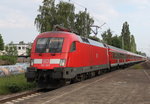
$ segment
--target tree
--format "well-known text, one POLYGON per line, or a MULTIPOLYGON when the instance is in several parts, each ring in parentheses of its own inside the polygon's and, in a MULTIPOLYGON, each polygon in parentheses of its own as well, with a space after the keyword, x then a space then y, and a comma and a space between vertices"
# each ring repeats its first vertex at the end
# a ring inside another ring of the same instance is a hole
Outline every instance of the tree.
POLYGON ((66 2, 60 1, 55 7, 55 0, 44 0, 43 3, 43 5, 39 7, 39 12, 40 12, 35 19, 35 24, 37 28, 40 32, 51 31, 53 29, 54 25, 59 25, 69 29, 77 33, 82 36, 86 36, 88 37, 91 31, 91 25, 93 25, 94 21, 92 17, 90 17, 89 12, 88 14, 85 10, 84 12, 81 11, 77 14, 75 14, 75 6, 73 4, 66 2))
POLYGON ((140 53, 142 54, 140 55, 147 56, 146 53, 142 52, 144 53, 140 53))
POLYGON ((76 18, 75 22, 76 20, 75 24, 75 28, 76 30, 75 31, 82 36, 87 36, 88 37, 91 32, 91 27, 94 23, 94 21, 92 17, 90 17, 89 12, 88 14, 85 10, 84 12, 80 11, 78 12, 80 13, 76 14, 76 18))
POLYGON ((94 36, 90 36, 87 38, 91 38, 89 39, 94 40, 100 42, 101 41, 98 37, 94 36))
POLYGON ((57 24, 58 24, 66 28, 68 28, 72 30, 74 30, 75 26, 74 24, 75 18, 75 6, 72 4, 67 2, 63 2, 61 1, 58 5, 57 3, 56 10, 56 18, 57 24))
POLYGON ((29 46, 26 51, 27 56, 31 56, 31 48, 29 46))
POLYGON ((121 35, 122 41, 122 48, 129 51, 131 50, 131 47, 130 42, 131 44, 130 38, 130 34, 129 25, 126 21, 125 23, 123 23, 121 35))
POLYGON ((136 52, 136 46, 135 39, 133 35, 131 35, 131 52, 137 53, 136 52))
POLYGON ((1 33, 0 35, 0 50, 3 51, 4 49, 4 43, 1 33))
POLYGON ((112 37, 112 44, 111 45, 116 47, 121 48, 121 37, 116 35, 112 37))
POLYGON ((38 10, 40 13, 40 15, 39 13, 35 19, 35 24, 38 30, 41 32, 51 31, 53 28, 56 23, 57 25, 56 16, 55 18, 56 14, 55 1, 56 0, 44 0, 42 3, 44 4, 38 8, 40 9, 38 10))
POLYGON ((9 56, 15 56, 15 58, 18 54, 17 55, 18 51, 17 53, 17 47, 13 45, 13 43, 12 41, 9 45, 5 46, 6 55, 9 56))
POLYGON ((136 53, 140 55, 147 56, 146 53, 140 51, 136 51, 136 53))
POLYGON ((101 35, 102 37, 102 41, 107 44, 112 45, 112 35, 113 35, 110 29, 108 29, 108 30, 102 33, 101 35))
POLYGON ((19 44, 25 44, 24 41, 20 41, 19 44))

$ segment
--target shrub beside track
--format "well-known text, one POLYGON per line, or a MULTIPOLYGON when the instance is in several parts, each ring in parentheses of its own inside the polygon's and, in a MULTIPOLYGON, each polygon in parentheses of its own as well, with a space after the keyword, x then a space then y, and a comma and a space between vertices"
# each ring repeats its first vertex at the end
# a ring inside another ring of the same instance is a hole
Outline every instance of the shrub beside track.
POLYGON ((1 77, 0 80, 0 95, 5 94, 13 93, 20 92, 22 91, 29 90, 36 87, 36 84, 34 83, 28 83, 25 78, 24 75, 25 74, 21 74, 17 75, 13 75, 6 77, 1 77))

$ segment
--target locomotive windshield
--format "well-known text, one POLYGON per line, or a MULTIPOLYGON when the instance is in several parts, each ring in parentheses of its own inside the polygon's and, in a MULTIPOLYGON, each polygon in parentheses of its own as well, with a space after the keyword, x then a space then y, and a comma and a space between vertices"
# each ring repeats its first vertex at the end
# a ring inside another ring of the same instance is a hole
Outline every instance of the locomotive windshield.
POLYGON ((63 40, 65 39, 62 38, 41 38, 37 40, 36 49, 36 53, 61 53, 62 51, 63 40))

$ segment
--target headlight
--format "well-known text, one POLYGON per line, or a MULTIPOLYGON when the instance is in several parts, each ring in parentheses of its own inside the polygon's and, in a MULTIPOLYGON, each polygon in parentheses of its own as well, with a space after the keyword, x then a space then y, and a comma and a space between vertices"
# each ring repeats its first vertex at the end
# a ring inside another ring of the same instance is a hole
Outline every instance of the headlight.
POLYGON ((34 62, 34 60, 32 58, 30 61, 30 66, 33 66, 34 62))
POLYGON ((65 66, 66 59, 65 61, 65 59, 61 59, 60 62, 60 66, 65 66))

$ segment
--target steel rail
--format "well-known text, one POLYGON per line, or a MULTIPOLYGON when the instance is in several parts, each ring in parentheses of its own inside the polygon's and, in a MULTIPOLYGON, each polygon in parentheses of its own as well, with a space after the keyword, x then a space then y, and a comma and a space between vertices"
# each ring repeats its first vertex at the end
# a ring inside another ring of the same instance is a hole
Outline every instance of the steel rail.
POLYGON ((37 94, 41 92, 38 92, 42 89, 37 89, 27 92, 22 93, 17 95, 8 97, 1 99, 0 100, 0 104, 7 103, 5 102, 10 102, 14 100, 28 96, 34 94, 35 94, 39 95, 37 94))

